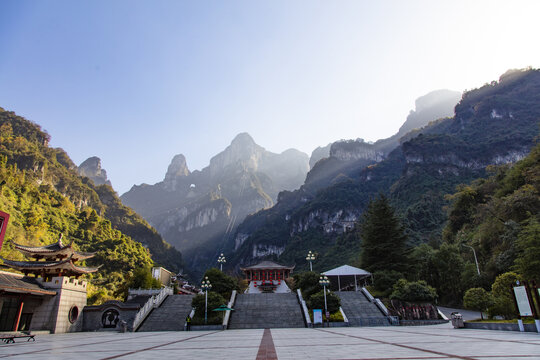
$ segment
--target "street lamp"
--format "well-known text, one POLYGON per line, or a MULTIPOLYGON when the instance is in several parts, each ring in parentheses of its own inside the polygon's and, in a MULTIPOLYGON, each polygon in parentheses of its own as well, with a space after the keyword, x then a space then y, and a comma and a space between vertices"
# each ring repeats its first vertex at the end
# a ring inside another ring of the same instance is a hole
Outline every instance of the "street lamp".
POLYGON ((207 298, 208 290, 212 288, 212 284, 211 286, 209 279, 208 281, 208 277, 204 277, 206 278, 202 281, 201 287, 205 292, 205 325, 207 322, 207 298))
POLYGON ((220 270, 222 271, 223 262, 224 264, 226 261, 226 259, 223 253, 221 253, 221 254, 218 258, 217 262, 220 263, 220 270))
POLYGON ((476 254, 475 249, 471 246, 463 244, 461 244, 462 246, 467 247, 471 249, 472 249, 475 261, 478 274, 480 277, 480 272, 478 263, 476 254))
POLYGON ((320 278, 319 283, 322 287, 323 286, 324 297, 325 307, 325 315, 327 319, 327 323, 329 320, 328 311, 327 307, 326 290, 326 286, 327 286, 331 283, 326 275, 321 275, 320 278))
POLYGON ((309 261, 310 265, 310 271, 312 271, 312 261, 314 261, 316 257, 314 253, 311 252, 313 251, 309 251, 307 255, 306 260, 309 261))

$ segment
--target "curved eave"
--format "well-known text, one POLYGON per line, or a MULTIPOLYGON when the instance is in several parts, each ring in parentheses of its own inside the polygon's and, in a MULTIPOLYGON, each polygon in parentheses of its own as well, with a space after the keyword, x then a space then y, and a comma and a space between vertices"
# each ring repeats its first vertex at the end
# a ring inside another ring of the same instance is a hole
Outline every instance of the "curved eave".
POLYGON ((44 270, 48 272, 56 270, 59 272, 66 271, 70 271, 76 274, 84 274, 96 272, 101 266, 96 268, 90 267, 82 267, 76 266, 73 262, 71 258, 65 260, 59 261, 13 261, 0 258, 4 261, 4 265, 12 268, 26 273, 33 272, 38 272, 44 270))
POLYGON ((22 287, 12 286, 6 285, 2 285, 0 289, 0 292, 13 293, 27 294, 34 295, 54 295, 58 294, 54 291, 48 290, 30 289, 22 287))

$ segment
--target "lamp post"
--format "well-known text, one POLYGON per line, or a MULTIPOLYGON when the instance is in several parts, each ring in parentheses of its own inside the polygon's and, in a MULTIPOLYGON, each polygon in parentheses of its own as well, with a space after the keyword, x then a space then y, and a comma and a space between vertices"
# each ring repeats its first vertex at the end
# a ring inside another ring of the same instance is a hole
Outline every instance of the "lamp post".
POLYGON ((327 286, 331 283, 326 275, 321 275, 320 277, 319 284, 323 286, 324 297, 325 309, 325 315, 327 319, 327 322, 329 322, 328 312, 327 306, 326 291, 326 286, 327 286))
POLYGON ((315 254, 310 251, 309 251, 307 255, 306 260, 309 261, 310 265, 310 271, 314 271, 312 269, 312 261, 316 260, 315 259, 315 254))
POLYGON ((221 253, 221 254, 218 258, 217 262, 220 263, 220 270, 222 271, 223 262, 224 264, 226 261, 226 259, 223 253, 221 253))
POLYGON ((467 247, 471 249, 472 249, 476 265, 478 275, 480 275, 480 272, 478 263, 476 254, 475 249, 471 246, 463 244, 461 244, 462 246, 467 247))
POLYGON ((205 292, 205 324, 207 324, 207 298, 208 290, 212 288, 212 284, 211 286, 209 279, 208 281, 208 277, 204 277, 206 278, 202 281, 201 287, 205 292))

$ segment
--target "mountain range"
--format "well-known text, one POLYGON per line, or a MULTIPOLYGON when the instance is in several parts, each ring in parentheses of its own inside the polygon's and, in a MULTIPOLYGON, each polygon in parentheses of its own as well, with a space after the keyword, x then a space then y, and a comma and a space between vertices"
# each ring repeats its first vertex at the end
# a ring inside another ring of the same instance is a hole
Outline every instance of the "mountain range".
POLYGON ((241 221, 248 215, 273 206, 280 191, 296 189, 302 184, 309 169, 308 155, 294 149, 287 150, 279 154, 273 153, 256 144, 249 134, 241 133, 234 138, 229 146, 210 160, 210 164, 202 170, 190 171, 187 165, 186 158, 181 154, 174 156, 162 182, 152 185, 145 184, 134 186, 127 192, 121 196, 123 203, 134 209, 152 224, 166 240, 184 253, 187 266, 193 271, 202 271, 213 262, 241 221))
POLYGON ((465 92, 456 106, 452 117, 434 119, 424 127, 412 130, 400 138, 399 145, 385 156, 384 151, 377 151, 375 144, 368 144, 360 140, 336 142, 330 146, 330 156, 315 163, 300 190, 280 192, 276 206, 247 217, 239 226, 228 251, 234 265, 248 264, 266 258, 272 258, 285 263, 296 263, 300 269, 306 268, 305 254, 310 250, 317 252, 320 258, 316 266, 316 270, 325 270, 331 266, 359 260, 359 242, 349 243, 347 234, 355 230, 358 221, 369 200, 382 193, 388 196, 401 217, 408 232, 410 246, 427 242, 436 245, 441 242, 441 231, 448 217, 444 208, 447 204, 446 195, 454 192, 456 185, 485 176, 487 166, 513 163, 526 156, 534 144, 540 117, 540 71, 528 69, 507 72, 499 79, 478 89, 465 92))

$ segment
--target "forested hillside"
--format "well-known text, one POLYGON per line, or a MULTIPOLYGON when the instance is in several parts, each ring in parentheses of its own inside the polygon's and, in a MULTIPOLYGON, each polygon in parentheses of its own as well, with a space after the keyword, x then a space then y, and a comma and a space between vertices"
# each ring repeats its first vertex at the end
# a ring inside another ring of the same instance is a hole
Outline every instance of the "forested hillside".
MULTIPOLYGON (((402 219, 410 247, 427 243, 438 249, 442 242, 442 231, 448 218, 445 208, 449 203, 446 195, 454 193, 457 185, 485 177, 487 166, 511 164, 525 157, 534 145, 540 119, 540 71, 532 69, 508 71, 500 79, 475 90, 464 93, 453 117, 436 120, 424 128, 414 130, 401 139, 401 144, 383 160, 347 175, 340 174, 333 179, 330 186, 313 193, 305 186, 294 192, 281 192, 277 205, 247 218, 239 227, 234 246, 233 259, 242 262, 251 262, 264 257, 273 257, 281 262, 296 263, 299 269, 306 268, 305 255, 308 250, 316 251, 320 256, 314 268, 321 271, 346 262, 359 263, 360 243, 357 224, 370 199, 377 197, 379 193, 385 194, 402 219)), ((445 256, 452 251, 444 248, 445 256)))
POLYGON ((161 239, 160 235, 132 210, 122 205, 114 190, 108 185, 95 186, 92 181, 77 174, 76 167, 65 152, 48 146, 50 136, 37 125, 0 107, 0 180, 1 184, 0 209, 11 215, 1 256, 10 259, 21 259, 21 255, 13 249, 12 242, 34 246, 39 246, 56 242, 62 233, 65 241, 74 241, 75 247, 84 251, 97 251, 97 256, 88 260, 88 265, 104 265, 97 273, 90 275, 91 284, 90 299, 92 303, 119 296, 122 287, 135 269, 156 263, 176 271, 182 267, 181 254, 161 239))

